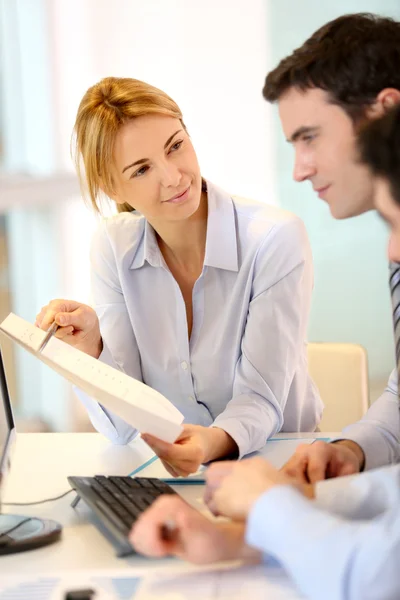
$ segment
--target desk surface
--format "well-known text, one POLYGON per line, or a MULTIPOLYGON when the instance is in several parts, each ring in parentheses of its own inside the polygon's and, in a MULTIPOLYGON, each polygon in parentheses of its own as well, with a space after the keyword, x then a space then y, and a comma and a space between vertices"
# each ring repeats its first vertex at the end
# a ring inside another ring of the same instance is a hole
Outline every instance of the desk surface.
MULTIPOLYGON (((31 502, 57 496, 68 490, 67 476, 72 475, 88 476, 98 474, 126 475, 146 461, 153 454, 141 439, 134 440, 129 446, 112 446, 101 434, 91 433, 53 433, 38 434, 19 434, 3 502, 31 502)), ((169 571, 195 568, 175 559, 167 559, 154 561, 138 556, 134 556, 121 559, 116 557, 112 546, 88 520, 89 513, 83 502, 74 510, 69 506, 75 495, 72 493, 64 498, 50 503, 24 507, 4 506, 5 512, 55 519, 63 525, 63 536, 60 543, 26 553, 0 557, 0 572, 12 575, 21 574, 21 566, 25 575, 41 572, 62 571, 72 569, 110 569, 121 570, 133 567, 145 572, 155 567, 169 571)), ((285 438, 266 446, 261 453, 278 467, 291 455, 297 443, 295 439, 326 437, 334 437, 331 433, 312 434, 280 434, 274 439, 285 438)), ((199 508, 203 508, 199 503, 202 493, 202 486, 177 486, 177 491, 187 500, 199 508)))

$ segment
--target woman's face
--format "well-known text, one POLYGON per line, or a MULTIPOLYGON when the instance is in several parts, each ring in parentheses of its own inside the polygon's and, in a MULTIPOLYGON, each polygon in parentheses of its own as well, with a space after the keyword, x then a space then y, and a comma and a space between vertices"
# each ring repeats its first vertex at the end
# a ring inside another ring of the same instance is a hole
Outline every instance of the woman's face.
POLYGON ((113 177, 115 193, 113 199, 119 203, 127 203, 144 215, 150 222, 159 220, 176 221, 190 217, 199 207, 202 185, 200 171, 196 155, 190 139, 179 120, 173 117, 160 115, 148 115, 136 118, 122 126, 117 135, 115 144, 113 177))

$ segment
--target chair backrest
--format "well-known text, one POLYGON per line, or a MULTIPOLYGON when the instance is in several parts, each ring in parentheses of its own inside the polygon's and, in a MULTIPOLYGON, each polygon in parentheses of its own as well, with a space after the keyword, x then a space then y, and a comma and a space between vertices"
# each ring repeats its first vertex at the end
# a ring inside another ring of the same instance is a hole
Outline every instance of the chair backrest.
POLYGON ((309 372, 318 388, 325 407, 322 420, 319 426, 321 431, 339 431, 344 427, 359 420, 368 409, 369 403, 368 369, 367 354, 361 345, 346 343, 308 343, 308 350, 309 372))

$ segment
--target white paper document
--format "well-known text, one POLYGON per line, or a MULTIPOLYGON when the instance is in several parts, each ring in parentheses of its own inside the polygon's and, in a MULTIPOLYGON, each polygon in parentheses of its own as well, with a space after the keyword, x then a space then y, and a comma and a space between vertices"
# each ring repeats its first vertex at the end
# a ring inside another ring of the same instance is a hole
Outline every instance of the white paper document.
POLYGON ((41 574, 34 576, 2 577, 0 584, 0 600, 27 600, 33 598, 40 600, 64 600, 67 592, 88 589, 94 591, 93 600, 269 600, 297 600, 303 597, 299 594, 282 569, 257 565, 247 565, 232 567, 216 567, 202 568, 194 570, 190 567, 180 571, 174 568, 170 571, 159 570, 155 561, 153 574, 147 575, 136 570, 128 569, 110 571, 106 569, 95 571, 65 571, 61 573, 41 574))
POLYGON ((183 416, 177 408, 160 393, 150 387, 82 352, 53 336, 42 351, 39 350, 46 336, 46 332, 12 313, 0 324, 0 331, 29 351, 39 359, 86 393, 97 400, 106 408, 116 414, 142 433, 148 433, 168 442, 174 442, 182 430, 183 416))
POLYGON ((301 439, 287 439, 283 440, 279 439, 270 439, 262 449, 253 455, 261 456, 269 461, 275 468, 280 469, 293 455, 297 447, 301 444, 310 444, 315 440, 308 438, 301 439))

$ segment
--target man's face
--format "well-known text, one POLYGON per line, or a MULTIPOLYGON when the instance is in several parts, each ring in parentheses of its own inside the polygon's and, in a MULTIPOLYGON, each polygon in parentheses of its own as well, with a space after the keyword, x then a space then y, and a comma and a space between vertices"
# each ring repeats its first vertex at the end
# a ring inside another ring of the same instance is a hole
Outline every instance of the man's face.
POLYGON ((380 178, 376 178, 375 183, 374 201, 376 209, 387 223, 390 230, 390 234, 388 250, 389 260, 396 262, 400 262, 400 205, 394 200, 387 180, 380 178))
POLYGON ((309 180, 319 197, 328 203, 332 216, 338 219, 343 219, 361 214, 374 208, 373 201, 373 178, 365 166, 357 162, 356 133, 353 122, 343 109, 329 102, 328 94, 317 87, 303 92, 291 87, 279 100, 279 112, 282 126, 286 139, 293 145, 295 152, 294 179, 299 182, 309 180))

